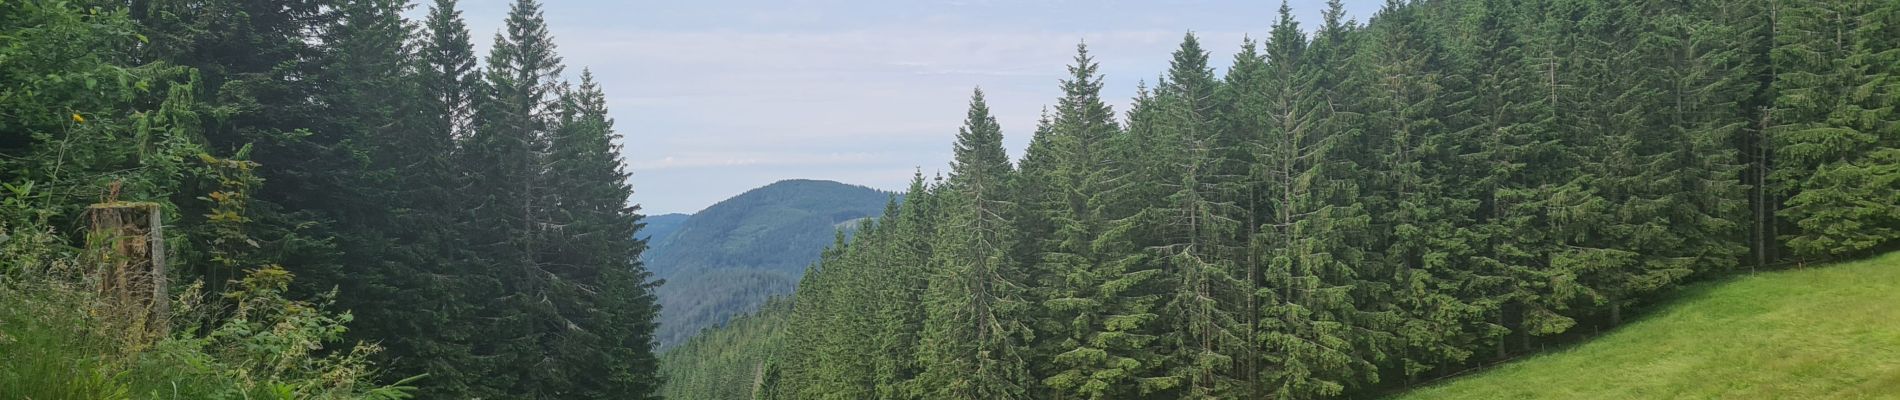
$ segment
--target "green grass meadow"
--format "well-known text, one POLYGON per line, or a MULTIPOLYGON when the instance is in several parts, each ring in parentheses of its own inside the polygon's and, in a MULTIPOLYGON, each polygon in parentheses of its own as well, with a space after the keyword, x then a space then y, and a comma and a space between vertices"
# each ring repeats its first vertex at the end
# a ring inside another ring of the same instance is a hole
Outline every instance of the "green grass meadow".
POLYGON ((1509 363, 1480 373, 1397 395, 1402 399, 1900 399, 1900 252, 1866 260, 1751 275, 1688 287, 1674 302, 1657 308, 1642 319, 1577 346, 1509 363))

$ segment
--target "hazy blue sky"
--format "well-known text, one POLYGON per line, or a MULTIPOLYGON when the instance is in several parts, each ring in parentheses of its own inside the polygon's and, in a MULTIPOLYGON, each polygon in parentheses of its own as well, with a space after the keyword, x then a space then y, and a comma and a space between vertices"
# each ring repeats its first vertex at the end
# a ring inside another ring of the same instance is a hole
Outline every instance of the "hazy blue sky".
MULTIPOLYGON (((948 169, 951 145, 973 87, 982 86, 1003 128, 1010 154, 1020 158, 1041 109, 1060 95, 1058 85, 1078 41, 1086 40, 1106 76, 1105 95, 1121 113, 1139 81, 1154 82, 1185 32, 1194 31, 1211 52, 1214 66, 1223 71, 1245 35, 1265 36, 1279 1, 1187 0, 1151 1, 1094 0, 795 0, 687 1, 544 0, 544 10, 571 76, 591 67, 606 90, 618 131, 627 137, 624 154, 633 171, 636 199, 649 214, 693 212, 748 189, 789 178, 827 179, 891 190, 902 189, 917 168, 929 174, 948 169)), ((512 0, 463 0, 461 4, 479 48, 485 53, 512 0)), ((1293 8, 1307 30, 1318 23, 1324 0, 1292 0, 1293 8)), ((1346 0, 1351 18, 1363 21, 1383 3, 1379 0, 1346 0)))

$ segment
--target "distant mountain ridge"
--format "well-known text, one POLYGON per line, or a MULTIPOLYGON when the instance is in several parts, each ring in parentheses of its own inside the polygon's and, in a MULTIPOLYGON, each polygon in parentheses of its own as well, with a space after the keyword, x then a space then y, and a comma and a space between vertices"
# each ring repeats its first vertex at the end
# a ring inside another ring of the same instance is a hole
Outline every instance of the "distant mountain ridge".
POLYGON ((670 214, 650 215, 643 218, 644 227, 639 231, 638 238, 650 240, 650 246, 656 238, 666 238, 678 229, 692 214, 671 213, 670 214))
POLYGON ((783 180, 724 200, 692 215, 672 214, 648 217, 649 248, 642 258, 656 278, 667 280, 657 291, 662 308, 661 325, 656 336, 663 348, 681 342, 706 327, 722 323, 734 315, 750 312, 773 296, 791 293, 805 268, 816 261, 821 251, 835 240, 836 231, 854 229, 860 222, 881 216, 893 193, 826 180, 783 180))

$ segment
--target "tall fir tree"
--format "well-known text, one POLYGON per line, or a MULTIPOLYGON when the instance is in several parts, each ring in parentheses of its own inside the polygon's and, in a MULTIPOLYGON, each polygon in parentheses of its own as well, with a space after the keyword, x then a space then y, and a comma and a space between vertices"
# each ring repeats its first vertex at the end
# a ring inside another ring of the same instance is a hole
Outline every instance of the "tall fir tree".
POLYGON ((1629 4, 1589 4, 1575 11, 1590 23, 1578 25, 1574 65, 1579 85, 1585 85, 1575 106, 1576 118, 1564 144, 1576 166, 1571 177, 1551 198, 1550 231, 1561 249, 1551 254, 1551 268, 1576 283, 1577 307, 1570 315, 1619 325, 1623 309, 1645 293, 1675 284, 1693 272, 1690 260, 1665 257, 1645 250, 1673 247, 1681 237, 1670 234, 1661 223, 1667 200, 1657 187, 1664 182, 1664 158, 1639 135, 1650 116, 1642 112, 1652 106, 1644 103, 1660 95, 1641 82, 1642 74, 1626 73, 1643 68, 1642 54, 1652 42, 1639 43, 1634 36, 1637 8, 1629 4))
POLYGON ((1471 277, 1462 294, 1486 313, 1495 329, 1486 335, 1493 346, 1492 358, 1503 358, 1509 353, 1507 335, 1516 334, 1527 340, 1531 334, 1557 333, 1541 317, 1553 315, 1544 300, 1543 236, 1536 222, 1540 190, 1556 178, 1552 137, 1535 127, 1539 99, 1531 82, 1539 74, 1527 55, 1523 30, 1527 22, 1524 7, 1507 1, 1489 0, 1478 3, 1482 8, 1472 27, 1476 34, 1454 61, 1455 75, 1463 76, 1463 94, 1452 104, 1446 120, 1455 138, 1473 148, 1462 156, 1465 165, 1483 173, 1466 174, 1461 181, 1468 186, 1467 196, 1478 201, 1475 217, 1475 252, 1471 259, 1471 277))
POLYGON ((1730 2, 1650 2, 1640 9, 1641 15, 1650 16, 1642 40, 1664 44, 1645 56, 1656 71, 1647 85, 1657 88, 1667 102, 1646 109, 1655 116, 1650 125, 1658 128, 1645 144, 1662 158, 1664 184, 1656 189, 1666 197, 1664 217, 1671 235, 1680 238, 1676 247, 1653 249, 1663 257, 1688 259, 1694 273, 1722 273, 1735 266, 1747 255, 1748 249, 1743 243, 1747 192, 1741 180, 1743 170, 1734 140, 1751 122, 1747 106, 1759 88, 1753 71, 1743 61, 1747 60, 1746 32, 1725 14, 1730 2))
POLYGON ((1376 328, 1386 319, 1373 308, 1359 303, 1363 297, 1355 288, 1368 280, 1357 271, 1372 259, 1365 251, 1370 220, 1354 176, 1362 173, 1360 156, 1351 150, 1362 145, 1361 132, 1352 124, 1359 116, 1352 103, 1360 89, 1349 73, 1358 27, 1344 19, 1343 5, 1333 0, 1324 15, 1326 20, 1309 45, 1288 12, 1283 12, 1265 47, 1276 93, 1287 93, 1273 107, 1274 120, 1257 160, 1273 169, 1266 174, 1274 213, 1262 227, 1260 246, 1266 260, 1261 296, 1261 385, 1274 397, 1305 398, 1339 395, 1356 382, 1376 380, 1374 361, 1383 357, 1378 348, 1385 340, 1376 328))
POLYGON ((834 273, 834 269, 842 269, 843 256, 850 247, 841 231, 836 234, 834 244, 823 251, 818 261, 808 268, 801 278, 793 306, 793 314, 786 327, 787 337, 804 339, 800 345, 790 346, 778 355, 777 369, 782 371, 774 388, 767 391, 775 399, 825 398, 825 391, 839 389, 827 386, 822 374, 826 372, 828 358, 850 356, 846 354, 830 354, 822 341, 829 340, 836 316, 833 308, 847 306, 838 304, 841 283, 834 273))
POLYGON ((1047 196, 1030 205, 1042 220, 1050 224, 1050 235, 1042 242, 1039 269, 1048 275, 1048 288, 1041 304, 1049 319, 1041 351, 1050 361, 1041 381, 1061 397, 1108 398, 1128 397, 1163 388, 1150 379, 1158 375, 1155 350, 1160 272, 1151 255, 1140 250, 1124 226, 1105 227, 1111 219, 1122 219, 1139 209, 1140 196, 1129 196, 1126 190, 1140 187, 1113 187, 1115 179, 1139 168, 1138 161, 1127 156, 1139 146, 1127 144, 1129 140, 1113 119, 1113 111, 1101 98, 1102 79, 1097 65, 1085 46, 1079 44, 1077 54, 1062 85, 1064 93, 1048 123, 1045 148, 1032 147, 1026 155, 1024 175, 1043 176, 1047 196), (1045 150, 1048 164, 1030 163, 1040 157, 1045 150))
POLYGON ((915 384, 923 398, 976 398, 1017 399, 1030 398, 1031 382, 1026 346, 1035 336, 1025 319, 1029 311, 1024 275, 1019 263, 1009 257, 1012 244, 1011 202, 1007 200, 1005 187, 1012 169, 1001 147, 1001 130, 978 89, 972 96, 969 113, 959 133, 951 177, 943 188, 943 220, 933 244, 931 282, 925 295, 926 315, 918 359, 923 368, 915 384))
POLYGON ((391 349, 390 354, 412 360, 395 364, 395 371, 402 374, 427 374, 431 378, 420 383, 423 394, 450 397, 464 396, 481 378, 478 361, 470 357, 471 334, 477 332, 475 303, 480 301, 470 291, 483 281, 460 235, 465 227, 462 213, 471 202, 460 194, 468 181, 459 164, 458 141, 470 134, 475 97, 480 93, 480 73, 474 69, 475 57, 468 31, 454 0, 439 0, 431 7, 418 36, 413 63, 416 93, 406 134, 389 142, 376 166, 397 176, 393 183, 399 187, 397 225, 405 228, 414 248, 406 251, 428 279, 417 280, 406 290, 423 298, 411 299, 406 307, 422 314, 407 320, 407 326, 417 331, 413 350, 391 349))
POLYGON ((1440 39, 1430 36, 1425 7, 1392 0, 1379 12, 1367 34, 1367 45, 1354 61, 1367 67, 1363 79, 1369 90, 1359 105, 1365 114, 1360 125, 1368 134, 1364 143, 1377 153, 1368 167, 1381 173, 1367 181, 1378 231, 1386 234, 1379 239, 1383 259, 1362 265, 1361 272, 1384 283, 1364 288, 1362 294, 1375 303, 1391 304, 1400 316, 1399 325, 1379 328, 1391 331, 1401 343, 1393 347, 1405 377, 1409 380, 1441 366, 1463 362, 1470 354, 1470 344, 1491 333, 1483 319, 1484 309, 1469 302, 1452 290, 1471 285, 1475 250, 1471 217, 1478 205, 1463 174, 1476 168, 1468 164, 1469 142, 1459 140, 1442 117, 1461 93, 1448 88, 1463 82, 1446 74, 1447 56, 1440 39))
POLYGON ((476 109, 475 101, 480 95, 483 74, 476 67, 477 60, 470 34, 456 0, 436 0, 423 22, 423 31, 417 57, 419 78, 424 94, 421 101, 429 131, 451 138, 451 150, 454 141, 466 138, 472 134, 473 113, 476 109))
POLYGON ((926 239, 936 237, 937 222, 941 219, 938 195, 929 191, 920 171, 915 175, 900 204, 893 198, 884 215, 889 224, 886 229, 890 231, 885 255, 875 270, 879 274, 875 284, 881 296, 874 305, 880 326, 875 337, 876 358, 875 396, 888 399, 916 398, 920 388, 911 383, 925 367, 918 358, 927 312, 923 300, 930 284, 929 260, 933 257, 934 241, 926 239))
POLYGON ((1249 292, 1241 292, 1243 281, 1240 234, 1246 220, 1239 201, 1243 174, 1235 172, 1238 141, 1218 130, 1217 93, 1222 91, 1199 41, 1190 33, 1175 52, 1168 75, 1158 88, 1153 107, 1153 120, 1138 128, 1132 121, 1128 136, 1136 136, 1145 128, 1160 131, 1155 148, 1169 151, 1148 151, 1155 156, 1141 167, 1156 172, 1154 187, 1166 191, 1149 201, 1155 202, 1131 219, 1146 225, 1147 245, 1165 266, 1170 293, 1166 293, 1158 314, 1174 329, 1160 340, 1168 373, 1183 398, 1229 398, 1244 392, 1244 377, 1237 374, 1239 361, 1245 357, 1248 340, 1241 313, 1249 292))
POLYGON ((454 393, 466 385, 460 366, 468 362, 465 331, 454 322, 470 315, 457 289, 459 243, 452 238, 457 203, 453 191, 458 183, 450 157, 454 141, 447 130, 435 130, 426 123, 434 111, 424 106, 425 87, 415 78, 428 68, 414 57, 424 45, 411 46, 412 30, 401 14, 407 9, 406 1, 360 0, 341 2, 332 11, 331 25, 323 34, 326 87, 319 97, 331 121, 327 128, 348 132, 348 142, 361 147, 352 164, 355 168, 330 171, 339 179, 351 179, 348 211, 337 213, 342 266, 336 270, 302 276, 353 294, 339 301, 339 305, 356 311, 357 322, 352 332, 363 340, 382 342, 394 376, 435 376, 427 385, 430 393, 454 393))
POLYGON ((1261 320, 1258 291, 1262 289, 1261 283, 1264 260, 1259 249, 1259 229, 1272 211, 1271 202, 1266 193, 1269 183, 1263 176, 1269 167, 1256 158, 1268 144, 1266 135, 1273 120, 1269 108, 1273 101, 1269 96, 1271 85, 1266 55, 1260 51, 1258 42, 1251 38, 1243 39, 1242 49, 1234 55, 1234 61, 1222 82, 1220 122, 1218 128, 1231 145, 1232 158, 1240 167, 1230 171, 1240 175, 1234 186, 1236 202, 1245 216, 1240 220, 1238 267, 1234 274, 1239 283, 1235 307, 1239 309, 1238 330, 1243 342, 1235 373, 1246 383, 1242 395, 1249 397, 1262 397, 1258 383, 1259 359, 1256 343, 1261 320))
POLYGON ((543 299, 562 294, 563 284, 541 257, 547 243, 548 214, 552 202, 544 174, 548 142, 556 117, 561 65, 538 3, 528 0, 513 2, 503 33, 497 33, 484 73, 484 92, 475 115, 475 130, 462 146, 460 163, 468 175, 472 204, 464 214, 463 235, 473 253, 472 268, 480 271, 482 279, 471 283, 470 295, 482 303, 470 349, 482 363, 483 379, 470 395, 488 397, 504 395, 551 396, 565 376, 554 369, 525 369, 512 366, 538 362, 548 357, 555 339, 552 329, 566 327, 553 304, 543 299))
POLYGON ((630 176, 620 158, 622 148, 607 109, 606 96, 590 71, 583 70, 578 88, 563 95, 557 128, 549 139, 549 189, 559 201, 549 212, 549 243, 544 249, 546 270, 560 286, 555 290, 558 317, 569 325, 553 340, 554 363, 548 367, 563 376, 561 387, 574 389, 563 395, 584 398, 642 399, 655 397, 660 384, 657 361, 652 352, 658 307, 649 274, 638 260, 648 244, 635 238, 643 225, 638 206, 629 203, 634 190, 627 181, 630 176))

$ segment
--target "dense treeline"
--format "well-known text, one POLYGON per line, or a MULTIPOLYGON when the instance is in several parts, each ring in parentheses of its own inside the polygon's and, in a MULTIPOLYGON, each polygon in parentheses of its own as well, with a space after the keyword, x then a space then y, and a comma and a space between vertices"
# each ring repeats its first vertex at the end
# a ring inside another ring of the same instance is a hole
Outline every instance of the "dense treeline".
MULTIPOLYGON (((387 380, 426 375, 417 384, 424 398, 654 398, 660 381, 652 338, 657 311, 649 277, 637 260, 646 242, 633 240, 640 225, 602 88, 584 71, 570 83, 536 1, 517 0, 482 67, 454 0, 437 0, 422 21, 405 20, 406 0, 223 0, 79 1, 0 0, 0 167, 2 231, 47 233, 26 244, 0 233, 0 244, 74 254, 85 236, 85 206, 105 199, 157 203, 164 211, 175 282, 202 281, 208 294, 261 290, 229 283, 263 269, 294 274, 293 295, 306 296, 336 291, 333 307, 354 311, 348 338, 378 344, 387 380)), ((0 273, 20 274, 50 260, 11 246, 0 273)))
POLYGON ((752 313, 734 317, 715 329, 707 329, 662 356, 661 361, 668 372, 666 384, 661 391, 663 399, 695 399, 702 398, 719 399, 748 398, 767 384, 765 367, 768 354, 760 349, 781 348, 786 319, 790 312, 790 302, 783 298, 776 298, 761 305, 752 313))
POLYGON ((1364 26, 1347 20, 1335 0, 1319 27, 1301 27, 1284 6, 1265 39, 1247 41, 1221 76, 1191 33, 1182 43, 1164 77, 1144 89, 1121 118, 1100 98, 1101 78, 1083 46, 1022 160, 1011 162, 980 91, 973 96, 948 177, 927 182, 920 176, 889 215, 827 251, 802 281, 787 311, 740 321, 683 345, 669 360, 713 360, 670 365, 671 375, 693 377, 668 393, 691 398, 926 399, 1322 398, 1375 394, 1621 324, 1626 310, 1690 281, 1774 263, 1866 254, 1900 240, 1900 31, 1900 2, 1392 0, 1364 26), (758 325, 783 319, 782 334, 758 325))

